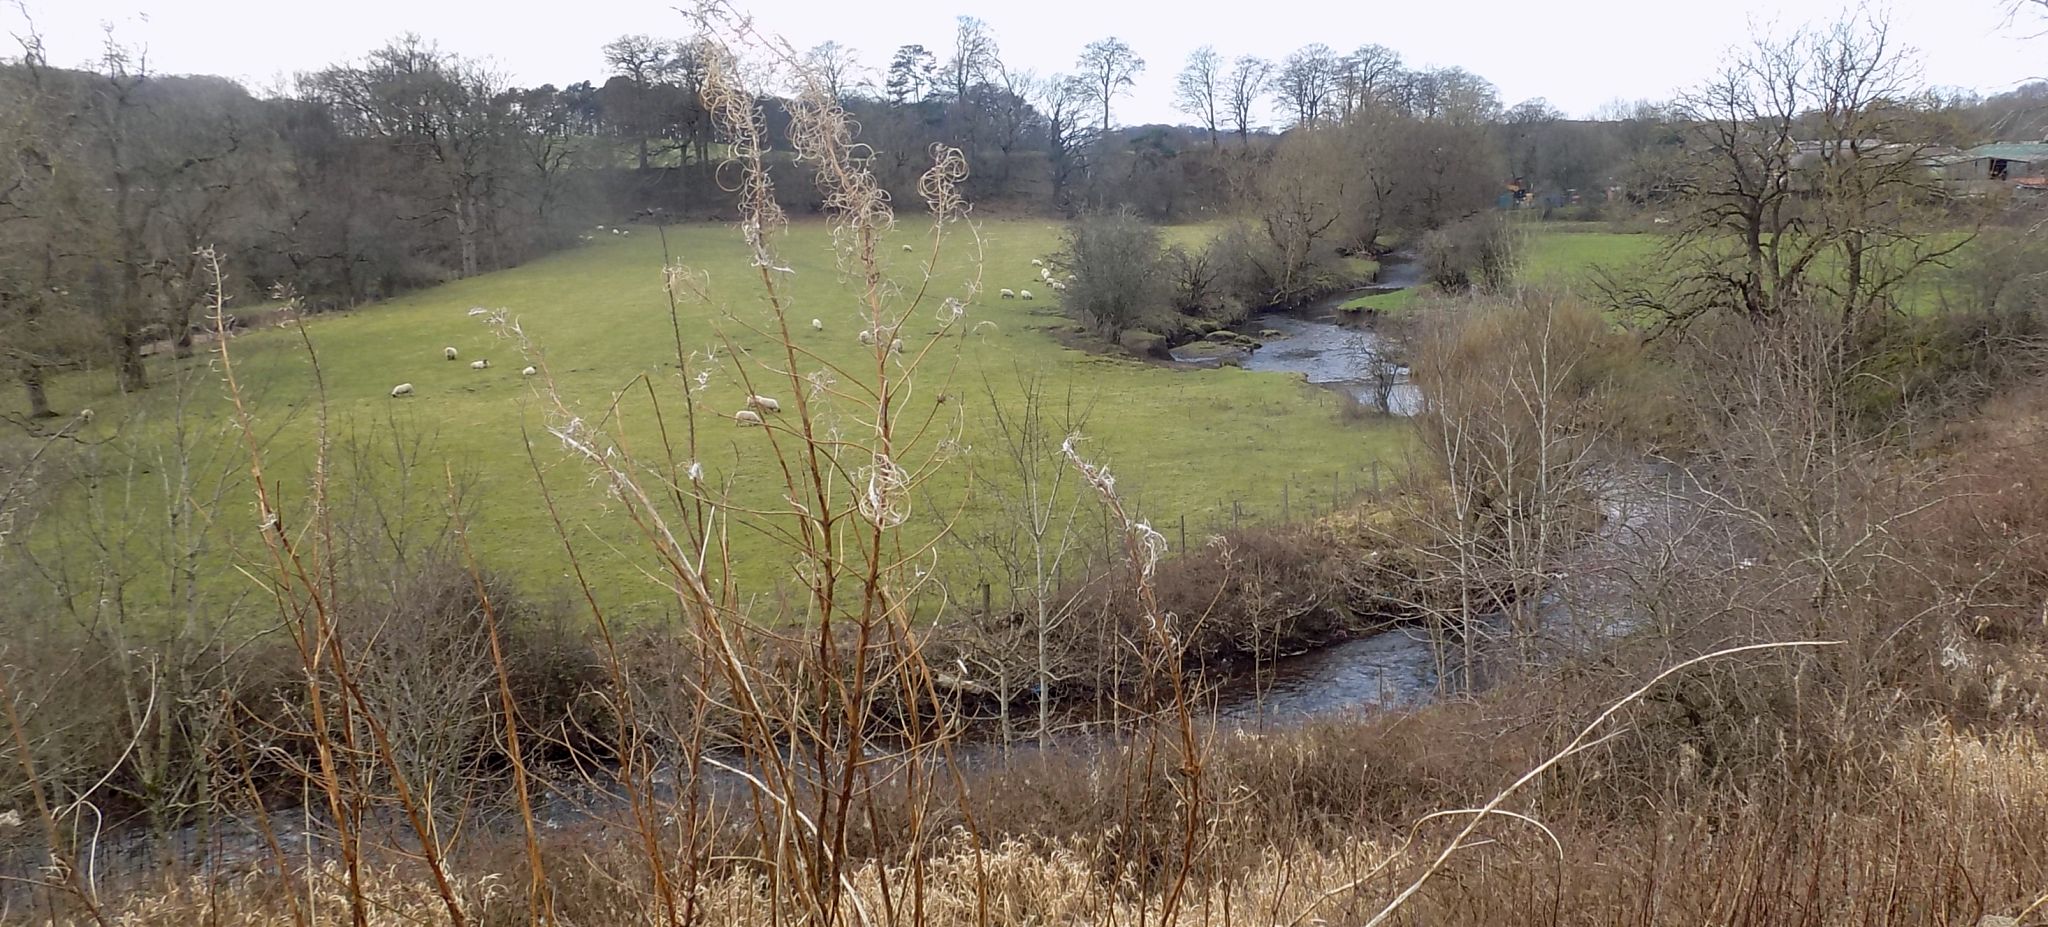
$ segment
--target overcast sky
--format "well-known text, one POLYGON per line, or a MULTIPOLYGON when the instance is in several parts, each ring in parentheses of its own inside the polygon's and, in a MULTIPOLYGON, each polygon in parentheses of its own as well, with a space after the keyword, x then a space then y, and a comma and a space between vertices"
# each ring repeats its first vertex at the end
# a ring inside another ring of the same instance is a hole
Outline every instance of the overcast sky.
MULTIPOLYGON (((1412 66, 1458 64, 1495 82, 1505 105, 1540 96, 1573 115, 1587 115, 1610 100, 1661 99, 1709 74, 1725 49, 1759 29, 1831 21, 1845 8, 1839 0, 1717 0, 1682 4, 1659 0, 1399 2, 1395 0, 1270 0, 1230 4, 1156 0, 951 0, 755 0, 743 4, 763 27, 804 48, 831 38, 860 50, 862 63, 879 70, 897 44, 922 43, 944 58, 955 14, 977 15, 993 26, 1008 64, 1045 73, 1069 69, 1082 44, 1110 34, 1126 39, 1148 63, 1134 94, 1117 112, 1118 122, 1181 121, 1171 107, 1171 80, 1191 49, 1211 43, 1228 56, 1249 53, 1278 59, 1302 44, 1321 41, 1342 52, 1367 42, 1391 46, 1412 66)), ((300 71, 355 57, 404 31, 418 32, 451 51, 488 59, 522 86, 603 79, 600 45, 622 33, 682 34, 686 25, 673 0, 575 0, 568 2, 409 0, 27 0, 55 64, 80 64, 96 54, 103 24, 112 24, 125 44, 146 45, 154 71, 223 74, 261 89, 300 71)), ((1895 34, 1917 49, 1929 83, 1993 93, 2048 74, 2048 39, 2044 17, 2008 24, 2003 0, 1899 0, 1889 8, 1895 34)), ((21 31, 21 15, 11 9, 0 16, 10 31, 21 31)))

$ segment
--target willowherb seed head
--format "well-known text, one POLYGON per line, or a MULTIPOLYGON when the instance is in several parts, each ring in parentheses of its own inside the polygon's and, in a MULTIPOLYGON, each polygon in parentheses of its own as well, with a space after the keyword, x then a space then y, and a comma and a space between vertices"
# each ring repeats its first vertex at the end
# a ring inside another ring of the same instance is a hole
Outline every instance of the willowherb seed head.
POLYGON ((814 402, 820 400, 828 394, 837 381, 826 370, 818 370, 807 375, 806 380, 808 384, 808 398, 814 402))
POLYGON ((856 478, 865 486, 856 498, 857 507, 863 517, 878 527, 889 528, 900 526, 908 517, 904 491, 907 484, 907 475, 887 454, 874 454, 872 466, 862 468, 856 478))
POLYGON ((1085 460, 1076 449, 1075 444, 1082 436, 1078 433, 1073 433, 1063 440, 1060 452, 1075 466, 1098 493, 1107 497, 1114 496, 1115 479, 1106 466, 1098 466, 1085 460))
POLYGON ((1131 525, 1131 530, 1136 536, 1144 555, 1141 567, 1143 574, 1148 577, 1152 575, 1156 566, 1168 549, 1168 543, 1164 535, 1152 528, 1147 522, 1137 522, 1131 525))

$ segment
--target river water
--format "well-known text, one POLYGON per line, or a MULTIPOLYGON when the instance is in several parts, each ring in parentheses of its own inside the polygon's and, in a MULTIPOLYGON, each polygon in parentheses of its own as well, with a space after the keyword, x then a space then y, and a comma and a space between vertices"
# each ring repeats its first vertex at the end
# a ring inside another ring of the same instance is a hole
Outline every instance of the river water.
MULTIPOLYGON (((1369 406, 1377 406, 1372 373, 1384 346, 1374 320, 1363 313, 1339 311, 1340 304, 1353 298, 1390 293, 1412 287, 1420 281, 1421 265, 1404 255, 1383 261, 1378 281, 1374 285, 1336 293, 1295 309, 1265 313, 1248 320, 1240 327, 1249 331, 1265 330, 1279 333, 1261 338, 1263 345, 1242 359, 1245 370, 1301 375, 1310 384, 1342 392, 1369 406)), ((1408 379, 1406 367, 1399 367, 1386 412, 1410 416, 1419 409, 1420 394, 1408 379)), ((1198 366, 1214 366, 1217 360, 1178 353, 1176 360, 1198 366)))

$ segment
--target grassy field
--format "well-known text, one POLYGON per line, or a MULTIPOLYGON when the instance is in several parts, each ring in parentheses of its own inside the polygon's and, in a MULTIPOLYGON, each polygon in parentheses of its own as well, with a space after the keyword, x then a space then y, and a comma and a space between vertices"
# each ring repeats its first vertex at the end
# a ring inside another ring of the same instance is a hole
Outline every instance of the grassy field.
MULTIPOLYGON (((661 281, 662 243, 650 227, 528 264, 306 324, 319 358, 333 435, 393 457, 397 434, 421 441, 409 505, 428 516, 443 507, 443 465, 468 477, 476 548, 484 563, 540 590, 561 586, 568 574, 532 475, 523 437, 530 434, 599 587, 620 603, 658 602, 628 523, 544 430, 547 420, 535 381, 521 377, 517 349, 468 312, 473 306, 504 310, 519 321, 585 419, 596 422, 622 390, 619 412, 648 449, 653 423, 643 376, 673 415, 682 389, 661 281), (416 386, 408 400, 387 395, 401 381, 416 386), (441 358, 444 344, 460 349, 460 363, 441 358), (471 370, 467 361, 485 356, 491 369, 471 370)), ((1290 377, 1226 369, 1191 372, 1062 348, 1046 329, 1064 324, 1051 301, 998 300, 996 288, 1032 285, 1031 258, 1057 248, 1058 228, 1040 221, 1004 221, 982 225, 986 296, 974 301, 956 334, 934 345, 904 414, 913 422, 928 417, 962 448, 915 502, 913 536, 958 513, 960 537, 1002 532, 985 494, 967 488, 1007 479, 988 424, 991 402, 1016 406, 1023 378, 1040 377, 1053 405, 1087 409, 1084 450, 1116 468, 1120 489, 1175 543, 1183 516, 1193 542, 1240 510, 1249 518, 1277 516, 1285 498, 1297 516, 1358 484, 1404 446, 1398 424, 1346 420, 1338 398, 1290 377)), ((313 369, 293 332, 262 331, 235 339, 232 352, 268 445, 270 475, 301 499, 310 473, 317 404, 313 369)), ((772 342, 755 330, 769 319, 735 230, 710 224, 669 229, 669 246, 678 261, 708 273, 717 306, 685 305, 681 337, 688 348, 766 352, 772 342)), ((819 359, 858 368, 857 317, 821 224, 793 227, 781 250, 791 269, 796 342, 819 359)), ((170 390, 162 387, 131 401, 113 394, 103 372, 59 380, 52 393, 61 408, 96 407, 91 435, 140 458, 172 434, 170 390)), ((703 426, 699 452, 710 485, 726 483, 742 505, 779 505, 782 481, 766 454, 766 431, 719 419, 703 426)), ((210 358, 180 362, 198 385, 185 418, 189 434, 211 435, 216 458, 233 462, 227 408, 210 358)), ((789 559, 781 543, 736 525, 730 546, 737 576, 758 594, 788 575, 789 559)), ((230 518, 208 563, 221 582, 242 584, 224 561, 257 553, 253 519, 230 518)), ((140 525, 161 524, 166 494, 161 480, 145 477, 124 488, 120 508, 140 525)), ((740 407, 744 394, 729 356, 697 397, 721 417, 740 407)), ((934 285, 952 293, 972 276, 974 262, 960 238, 932 274, 934 285)), ((885 251, 898 284, 915 281, 919 258, 890 244, 885 251)), ((913 352, 937 327, 927 306, 905 328, 913 352)), ((228 512, 240 513, 249 500, 245 486, 229 494, 228 512)), ((851 411, 827 413, 847 429, 861 427, 851 411)), ((974 556, 942 553, 942 573, 974 556)), ((787 382, 760 389, 789 403, 787 382)), ((166 359, 156 371, 160 380, 177 376, 166 359)), ((61 535, 64 510, 44 524, 61 535)))
POLYGON ((1622 270, 1649 257, 1664 241, 1659 235, 1616 233, 1605 223, 1573 223, 1555 222, 1527 226, 1523 237, 1521 258, 1523 279, 1531 283, 1572 286, 1590 282, 1597 269, 1622 270))
POLYGON ((1395 313, 1405 310, 1415 302, 1416 289, 1410 288, 1385 293, 1354 297, 1339 304, 1340 308, 1350 310, 1375 309, 1383 313, 1395 313))

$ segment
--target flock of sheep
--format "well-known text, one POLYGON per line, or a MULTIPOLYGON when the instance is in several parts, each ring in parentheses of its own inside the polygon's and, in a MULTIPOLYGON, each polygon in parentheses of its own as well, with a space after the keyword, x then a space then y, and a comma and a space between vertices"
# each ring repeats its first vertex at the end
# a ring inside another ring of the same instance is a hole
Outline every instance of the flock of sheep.
MULTIPOLYGON (((1069 273, 1064 280, 1056 279, 1051 270, 1042 259, 1035 258, 1030 261, 1037 268, 1041 282, 1054 291, 1064 291, 1069 283, 1075 279, 1075 275, 1069 273)), ((998 291, 1001 299, 1020 299, 1028 301, 1035 299, 1035 294, 1029 289, 1019 289, 1003 288, 998 291)))
MULTIPOLYGON (((742 426, 759 426, 765 423, 761 413, 780 413, 780 403, 770 396, 748 395, 745 408, 733 413, 735 423, 742 426)), ((1041 282, 1055 291, 1063 291, 1076 276, 1068 274, 1064 281, 1055 278, 1042 259, 1035 258, 1030 261, 1038 269, 1041 282)), ((1031 289, 1002 288, 999 292, 1001 298, 1031 300, 1036 299, 1031 289)), ((393 386, 389 396, 396 398, 414 395, 416 387, 410 381, 393 386)), ((873 330, 862 330, 858 336, 860 344, 871 347, 876 344, 877 336, 873 330)), ((443 349, 444 360, 454 361, 460 357, 457 347, 449 346, 443 349)), ((490 369, 488 358, 480 358, 471 362, 470 367, 475 370, 490 369)), ((892 354, 901 353, 904 341, 898 338, 892 340, 889 349, 892 354)), ((809 324, 814 331, 823 331, 823 319, 813 318, 809 324)), ((521 370, 521 376, 534 376, 538 371, 533 365, 521 370)), ((609 229, 614 234, 630 234, 625 229, 609 229)), ((903 244, 902 251, 914 251, 912 244, 903 244)), ((598 231, 606 231, 605 226, 598 226, 598 231)))
MULTIPOLYGON (((414 395, 415 391, 414 383, 405 382, 396 385, 390 391, 390 397, 397 398, 414 395)), ((472 370, 483 370, 491 368, 488 358, 480 358, 469 363, 472 370)), ((444 347, 443 354, 445 360, 452 361, 459 359, 459 350, 453 346, 444 347)), ((537 367, 529 365, 521 369, 521 375, 528 377, 538 374, 537 367)))

